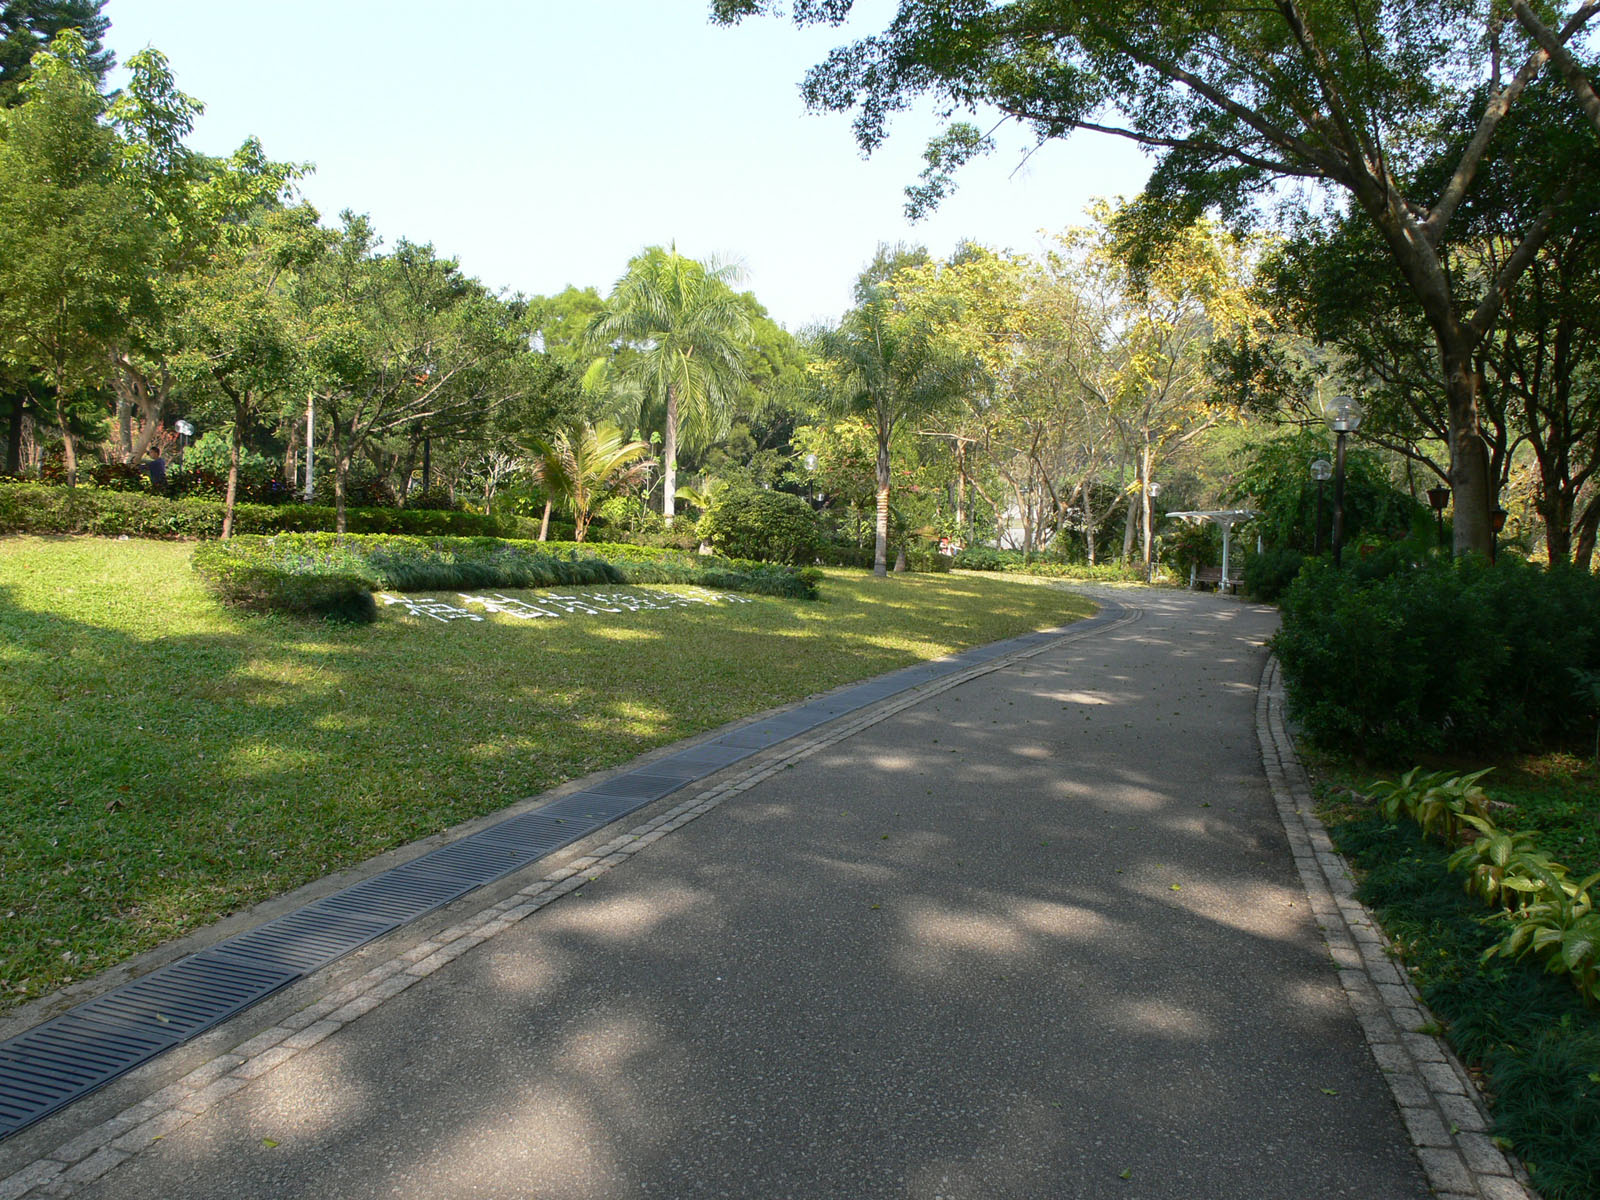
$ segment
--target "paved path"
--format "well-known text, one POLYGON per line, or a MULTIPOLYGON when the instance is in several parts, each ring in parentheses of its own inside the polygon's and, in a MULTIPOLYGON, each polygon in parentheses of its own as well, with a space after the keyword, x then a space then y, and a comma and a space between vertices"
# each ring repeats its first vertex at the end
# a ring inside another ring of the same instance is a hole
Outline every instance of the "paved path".
MULTIPOLYGON (((97 1153, 118 1156, 146 1146, 76 1193, 99 1200, 292 1197, 1166 1197, 1183 1200, 1408 1200, 1430 1194, 1392 1100, 1342 990, 1290 855, 1261 764, 1254 711, 1273 611, 1211 596, 1144 593, 1140 618, 912 701, 671 825, 679 826, 590 882, 585 873, 525 900, 511 895, 490 924, 434 953, 444 933, 418 947, 409 960, 429 968, 396 994, 247 1083, 218 1077, 228 1086, 156 1141, 137 1132, 97 1153)), ((264 1006, 267 1045, 295 1021, 264 1006)), ((301 1043, 340 996, 300 1020, 301 1043)))

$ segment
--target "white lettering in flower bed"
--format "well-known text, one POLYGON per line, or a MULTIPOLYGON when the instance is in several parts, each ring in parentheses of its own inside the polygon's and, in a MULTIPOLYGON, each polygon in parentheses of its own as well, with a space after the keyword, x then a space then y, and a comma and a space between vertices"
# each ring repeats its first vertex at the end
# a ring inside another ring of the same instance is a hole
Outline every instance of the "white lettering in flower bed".
POLYGON ((463 619, 475 622, 482 622, 485 618, 481 615, 472 613, 439 600, 428 598, 415 599, 405 596, 395 596, 385 593, 379 593, 378 597, 386 607, 397 604, 404 605, 409 615, 416 617, 428 617, 441 622, 446 622, 463 619))
MULTIPOLYGON (((670 592, 642 589, 629 592, 546 593, 524 600, 495 593, 478 595, 458 593, 461 603, 489 614, 503 614, 521 620, 559 617, 565 615, 589 615, 631 613, 680 609, 693 605, 738 604, 752 603, 750 597, 729 593, 715 593, 706 591, 670 592)), ((379 593, 377 598, 386 606, 402 604, 409 615, 445 622, 456 620, 483 621, 486 616, 435 598, 416 598, 379 593)))

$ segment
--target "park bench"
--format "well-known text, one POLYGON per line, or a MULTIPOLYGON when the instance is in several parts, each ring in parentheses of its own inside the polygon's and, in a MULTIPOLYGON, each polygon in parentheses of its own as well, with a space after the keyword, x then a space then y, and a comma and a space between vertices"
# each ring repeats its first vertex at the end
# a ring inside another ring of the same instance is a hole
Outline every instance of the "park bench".
POLYGON ((1199 585, 1206 584, 1219 591, 1224 591, 1236 594, 1240 580, 1236 577, 1224 580, 1221 567, 1201 566, 1191 566, 1190 589, 1194 591, 1199 585))

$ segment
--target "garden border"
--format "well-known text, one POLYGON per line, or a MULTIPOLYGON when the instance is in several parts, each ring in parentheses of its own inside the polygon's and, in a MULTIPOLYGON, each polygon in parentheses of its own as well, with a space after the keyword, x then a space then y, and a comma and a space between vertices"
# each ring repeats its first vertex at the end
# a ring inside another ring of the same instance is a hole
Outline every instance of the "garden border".
POLYGON ((1310 784, 1286 724, 1283 676, 1276 656, 1269 656, 1258 690, 1256 720, 1264 769, 1312 910, 1354 1014, 1395 1101, 1414 1151, 1438 1200, 1539 1200, 1525 1169, 1515 1157, 1502 1152, 1489 1135, 1492 1123, 1475 1084, 1444 1039, 1421 1031, 1434 1021, 1405 972, 1396 965, 1394 950, 1384 932, 1355 894, 1355 881, 1316 813, 1310 784))

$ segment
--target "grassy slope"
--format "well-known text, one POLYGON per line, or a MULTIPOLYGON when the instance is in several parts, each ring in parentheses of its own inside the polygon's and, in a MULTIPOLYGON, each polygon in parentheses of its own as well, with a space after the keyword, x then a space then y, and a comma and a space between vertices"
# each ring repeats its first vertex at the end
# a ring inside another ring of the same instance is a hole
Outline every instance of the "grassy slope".
POLYGON ((908 576, 879 581, 858 572, 831 571, 818 604, 758 598, 747 604, 542 621, 419 622, 390 607, 373 626, 351 627, 236 614, 222 608, 201 589, 188 567, 189 546, 143 541, 0 537, 0 795, 0 1010, 101 968, 208 920, 382 851, 698 731, 910 662, 1087 615, 1090 604, 1047 586, 972 576, 908 576))

